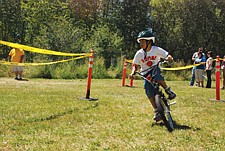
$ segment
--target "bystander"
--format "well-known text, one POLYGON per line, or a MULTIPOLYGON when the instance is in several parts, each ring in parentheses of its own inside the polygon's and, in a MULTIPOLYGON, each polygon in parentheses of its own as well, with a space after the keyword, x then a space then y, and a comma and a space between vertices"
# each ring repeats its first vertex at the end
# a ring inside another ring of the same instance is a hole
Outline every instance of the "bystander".
MULTIPOLYGON (((13 48, 10 52, 9 55, 9 59, 11 62, 18 63, 22 63, 24 60, 24 51, 21 49, 17 48, 13 48)), ((15 75, 15 79, 18 80, 22 80, 23 66, 20 66, 16 64, 12 64, 11 69, 13 73, 14 71, 15 75)))

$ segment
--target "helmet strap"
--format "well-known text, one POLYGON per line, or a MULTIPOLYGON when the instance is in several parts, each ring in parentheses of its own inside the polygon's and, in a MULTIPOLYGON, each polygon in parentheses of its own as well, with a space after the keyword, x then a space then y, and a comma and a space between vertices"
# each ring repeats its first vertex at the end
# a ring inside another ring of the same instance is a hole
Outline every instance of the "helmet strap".
POLYGON ((150 40, 146 40, 146 47, 143 49, 145 53, 144 60, 147 56, 147 52, 146 51, 151 42, 150 40))

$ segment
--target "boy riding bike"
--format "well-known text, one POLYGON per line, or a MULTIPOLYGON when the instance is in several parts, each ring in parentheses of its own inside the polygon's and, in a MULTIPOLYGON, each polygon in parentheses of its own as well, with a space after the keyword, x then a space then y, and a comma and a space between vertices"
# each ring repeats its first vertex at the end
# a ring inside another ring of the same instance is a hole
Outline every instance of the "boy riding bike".
MULTIPOLYGON (((133 62, 135 66, 132 71, 130 75, 131 80, 135 74, 135 72, 139 69, 139 65, 141 67, 140 71, 147 77, 147 78, 152 76, 150 71, 149 75, 145 75, 147 73, 146 69, 148 69, 152 66, 156 65, 160 60, 160 58, 164 58, 167 62, 173 60, 172 56, 166 51, 163 49, 159 47, 153 45, 155 42, 155 38, 153 33, 151 29, 147 29, 149 30, 141 31, 138 35, 137 41, 141 44, 140 45, 141 49, 137 51, 134 57, 133 62)), ((148 81, 144 80, 144 86, 145 92, 151 103, 154 109, 155 114, 153 119, 157 121, 161 120, 161 115, 157 112, 157 108, 155 102, 155 98, 154 89, 153 87, 148 81)), ((160 74, 160 70, 158 67, 158 71, 156 76, 155 77, 156 81, 164 88, 169 97, 169 99, 173 99, 177 96, 176 95, 173 91, 172 92, 164 80, 164 77, 160 74)))

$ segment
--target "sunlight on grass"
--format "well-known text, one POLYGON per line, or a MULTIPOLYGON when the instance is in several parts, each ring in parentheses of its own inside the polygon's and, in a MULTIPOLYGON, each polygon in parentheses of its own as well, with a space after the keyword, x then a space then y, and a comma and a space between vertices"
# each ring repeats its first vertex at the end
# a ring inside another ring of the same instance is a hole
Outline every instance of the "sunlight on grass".
MULTIPOLYGON (((86 80, 59 80, 29 79, 29 81, 17 81, 7 78, 0 78, 0 96, 1 100, 0 104, 1 118, 0 132, 1 136, 0 148, 4 150, 221 150, 224 146, 225 142, 224 135, 225 137, 224 125, 225 121, 224 116, 225 102, 211 101, 215 96, 215 83, 212 84, 214 88, 208 89, 188 86, 188 81, 169 81, 168 84, 177 94, 176 105, 172 106, 172 115, 176 123, 175 131, 170 134, 162 124, 157 124, 152 120, 153 114, 153 110, 144 93, 142 80, 134 80, 134 87, 121 87, 121 80, 109 79, 93 79, 91 87, 91 97, 98 98, 98 101, 88 101, 79 99, 86 96, 86 80)), ((225 93, 221 92, 221 99, 225 99, 225 93)))

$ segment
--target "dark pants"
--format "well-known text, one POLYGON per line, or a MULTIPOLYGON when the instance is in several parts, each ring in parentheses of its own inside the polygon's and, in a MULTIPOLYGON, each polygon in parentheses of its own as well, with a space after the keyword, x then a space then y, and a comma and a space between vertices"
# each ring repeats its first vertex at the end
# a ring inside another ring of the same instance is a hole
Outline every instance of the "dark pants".
POLYGON ((211 70, 206 70, 207 76, 207 83, 206 88, 211 88, 211 70))
POLYGON ((192 74, 190 84, 190 86, 193 86, 195 81, 195 71, 196 67, 193 67, 192 70, 192 74))

